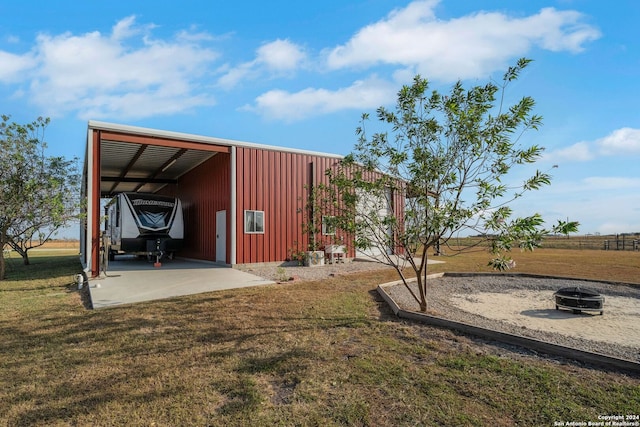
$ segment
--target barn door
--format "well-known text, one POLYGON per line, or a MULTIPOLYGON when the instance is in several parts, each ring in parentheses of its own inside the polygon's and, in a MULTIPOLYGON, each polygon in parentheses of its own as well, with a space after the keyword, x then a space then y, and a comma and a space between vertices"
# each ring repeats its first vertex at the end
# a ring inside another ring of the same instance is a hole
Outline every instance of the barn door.
MULTIPOLYGON (((384 195, 368 194, 363 191, 358 190, 358 203, 356 209, 358 215, 371 218, 377 223, 381 223, 384 218, 393 214, 391 207, 391 198, 392 194, 390 189, 387 189, 384 195)), ((391 244, 393 235, 393 231, 390 226, 389 228, 376 230, 368 230, 363 232, 364 236, 371 240, 379 243, 368 248, 356 249, 356 258, 373 259, 384 259, 384 254, 393 254, 391 244)), ((363 218, 358 219, 363 221, 363 218)))
POLYGON ((226 210, 216 211, 216 262, 226 263, 226 210))

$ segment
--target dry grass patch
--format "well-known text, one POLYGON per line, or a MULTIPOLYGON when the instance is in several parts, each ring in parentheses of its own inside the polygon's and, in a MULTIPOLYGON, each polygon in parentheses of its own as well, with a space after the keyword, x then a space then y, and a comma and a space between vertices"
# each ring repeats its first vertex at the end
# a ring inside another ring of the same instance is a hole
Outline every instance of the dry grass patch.
MULTIPOLYGON (((322 282, 303 282, 218 292, 94 311, 85 310, 72 277, 79 270, 77 256, 44 257, 38 270, 51 269, 51 278, 30 278, 36 269, 13 271, 7 282, 0 282, 0 366, 0 417, 6 425, 374 425, 544 425, 566 420, 596 420, 598 414, 633 413, 640 405, 640 383, 638 378, 540 359, 444 330, 397 320, 375 293, 375 284, 396 279, 392 271, 340 277, 322 282)), ((476 259, 455 258, 432 269, 474 270, 476 259)))
MULTIPOLYGON (((515 252, 511 254, 517 265, 514 272, 548 275, 620 282, 640 284, 640 252, 626 251, 618 251, 551 249, 537 249, 532 252, 515 252)), ((457 256, 443 256, 431 258, 445 261, 445 264, 439 264, 428 266, 431 272, 448 271, 488 272, 492 271, 487 265, 488 253, 482 250, 457 256)))

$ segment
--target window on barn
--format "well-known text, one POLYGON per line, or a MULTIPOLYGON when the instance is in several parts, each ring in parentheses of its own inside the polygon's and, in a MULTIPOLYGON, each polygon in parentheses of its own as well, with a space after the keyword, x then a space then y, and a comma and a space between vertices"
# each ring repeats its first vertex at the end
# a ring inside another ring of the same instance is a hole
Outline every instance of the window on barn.
POLYGON ((245 210, 244 212, 245 222, 245 233, 264 233, 264 211, 245 210))
POLYGON ((333 216, 322 216, 322 228, 321 226, 322 235, 335 235, 336 233, 335 221, 335 217, 333 216))

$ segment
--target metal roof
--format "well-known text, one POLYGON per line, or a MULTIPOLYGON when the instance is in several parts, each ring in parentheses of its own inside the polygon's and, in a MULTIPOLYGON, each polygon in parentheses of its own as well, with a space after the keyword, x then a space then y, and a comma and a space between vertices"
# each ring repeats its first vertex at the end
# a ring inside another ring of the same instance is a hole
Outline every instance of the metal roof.
POLYGON ((89 135, 98 130, 100 155, 100 187, 101 197, 110 197, 114 194, 127 191, 156 192, 168 184, 175 184, 180 177, 220 152, 229 153, 232 146, 317 155, 325 157, 342 158, 338 155, 301 150, 181 133, 94 121, 88 121, 89 135))

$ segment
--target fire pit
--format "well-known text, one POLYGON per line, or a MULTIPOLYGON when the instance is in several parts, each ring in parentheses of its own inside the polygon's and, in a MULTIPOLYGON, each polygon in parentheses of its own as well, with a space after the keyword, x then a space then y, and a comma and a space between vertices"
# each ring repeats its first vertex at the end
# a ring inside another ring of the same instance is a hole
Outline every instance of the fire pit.
POLYGON ((598 312, 602 315, 605 298, 597 292, 588 288, 572 287, 560 288, 555 294, 554 292, 556 310, 563 309, 573 310, 571 312, 578 314, 584 311, 594 311, 598 312))

